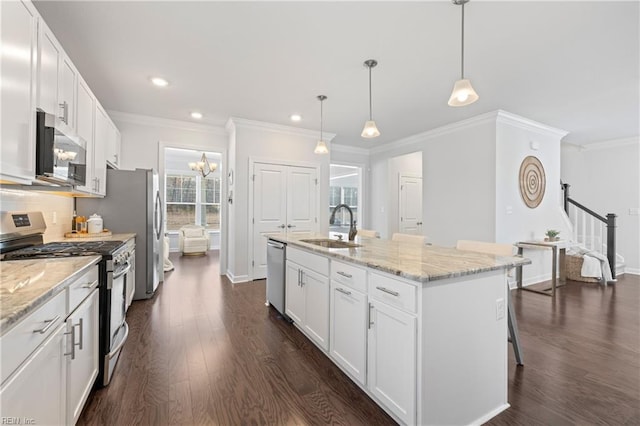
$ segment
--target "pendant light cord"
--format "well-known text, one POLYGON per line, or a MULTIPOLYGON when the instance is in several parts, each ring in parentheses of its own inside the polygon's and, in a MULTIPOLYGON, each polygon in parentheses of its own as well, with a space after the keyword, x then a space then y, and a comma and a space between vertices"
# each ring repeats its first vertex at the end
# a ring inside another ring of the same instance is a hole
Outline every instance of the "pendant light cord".
POLYGON ((372 120, 372 91, 371 74, 371 70, 372 66, 370 65, 368 66, 369 70, 369 95, 370 113, 370 120, 372 120))
POLYGON ((321 100, 321 120, 320 137, 320 141, 324 140, 323 139, 323 100, 321 100))
POLYGON ((461 15, 462 17, 461 22, 462 20, 461 28, 462 26, 461 35, 461 79, 464 79, 464 3, 461 5, 462 9, 462 13, 461 15))

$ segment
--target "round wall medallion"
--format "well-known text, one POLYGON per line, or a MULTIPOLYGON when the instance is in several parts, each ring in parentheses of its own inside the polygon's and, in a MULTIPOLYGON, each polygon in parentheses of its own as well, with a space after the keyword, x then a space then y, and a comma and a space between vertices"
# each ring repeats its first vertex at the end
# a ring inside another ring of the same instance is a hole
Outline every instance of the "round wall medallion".
POLYGON ((530 208, 536 208, 541 202, 544 196, 546 184, 545 172, 542 164, 535 156, 528 156, 523 161, 520 167, 519 178, 521 196, 526 205, 530 208))

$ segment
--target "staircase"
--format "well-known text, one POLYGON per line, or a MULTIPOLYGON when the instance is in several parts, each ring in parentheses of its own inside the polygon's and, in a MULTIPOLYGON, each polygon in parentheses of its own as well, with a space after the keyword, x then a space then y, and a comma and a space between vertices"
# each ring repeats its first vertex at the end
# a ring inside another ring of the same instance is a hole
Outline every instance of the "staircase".
POLYGON ((612 275, 614 278, 618 275, 624 273, 624 258, 616 252, 616 215, 612 213, 602 216, 574 200, 569 196, 569 189, 570 185, 561 182, 564 197, 564 210, 570 223, 572 231, 572 236, 571 240, 575 243, 588 249, 605 255, 609 261, 612 275))

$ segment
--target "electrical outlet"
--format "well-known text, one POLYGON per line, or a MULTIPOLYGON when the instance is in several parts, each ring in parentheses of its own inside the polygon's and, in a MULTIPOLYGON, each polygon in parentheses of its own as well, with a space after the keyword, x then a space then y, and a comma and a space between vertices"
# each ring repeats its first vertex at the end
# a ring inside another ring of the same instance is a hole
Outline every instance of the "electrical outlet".
POLYGON ((53 225, 57 224, 57 212, 55 211, 53 212, 52 213, 52 223, 53 225))
POLYGON ((629 215, 640 215, 640 208, 629 208, 629 215))
POLYGON ((501 298, 496 300, 496 319, 497 321, 503 319, 505 315, 505 305, 504 300, 505 299, 501 298))

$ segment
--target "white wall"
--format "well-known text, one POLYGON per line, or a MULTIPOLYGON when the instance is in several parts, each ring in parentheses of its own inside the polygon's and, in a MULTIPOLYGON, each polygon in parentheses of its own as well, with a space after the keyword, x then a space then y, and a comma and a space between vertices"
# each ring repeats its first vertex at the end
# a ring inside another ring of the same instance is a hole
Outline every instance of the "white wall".
POLYGON ((463 126, 435 137, 423 145, 423 231, 435 245, 454 246, 459 239, 493 241, 495 237, 495 167, 495 116, 488 120, 481 121, 470 126, 463 126))
MULTIPOLYGON (((560 238, 568 238, 570 230, 566 225, 561 199, 560 174, 560 141, 567 133, 511 114, 504 113, 498 117, 496 128, 496 160, 495 241, 499 243, 514 243, 518 241, 543 240, 547 229, 561 230, 560 238), (535 208, 529 208, 524 202, 520 194, 519 173, 521 163, 528 156, 534 156, 540 161, 544 169, 546 182, 544 196, 540 204, 535 208)), ((523 279, 525 284, 549 280, 551 276, 551 250, 525 250, 524 255, 532 260, 532 264, 523 268, 523 279)))
POLYGON ((582 148, 566 144, 562 146, 562 181, 571 185, 569 194, 575 200, 603 216, 609 213, 617 214, 617 252, 625 258, 626 271, 640 275, 640 216, 630 214, 630 209, 638 209, 640 205, 640 138, 635 138, 591 144, 582 148))
MULTIPOLYGON (((233 118, 227 127, 232 128, 230 146, 234 160, 229 166, 234 169, 234 202, 229 207, 229 216, 231 220, 229 230, 229 239, 233 242, 229 249, 229 258, 227 274, 234 283, 249 280, 250 268, 249 252, 250 228, 249 224, 250 216, 249 206, 250 188, 250 176, 252 172, 249 168, 250 159, 254 161, 286 162, 320 167, 319 184, 319 202, 328 201, 329 155, 314 154, 318 134, 314 131, 308 131, 296 128, 233 118)), ((319 208, 319 232, 328 232, 328 216, 327 209, 319 208)), ((331 140, 328 136, 325 140, 331 140)))

